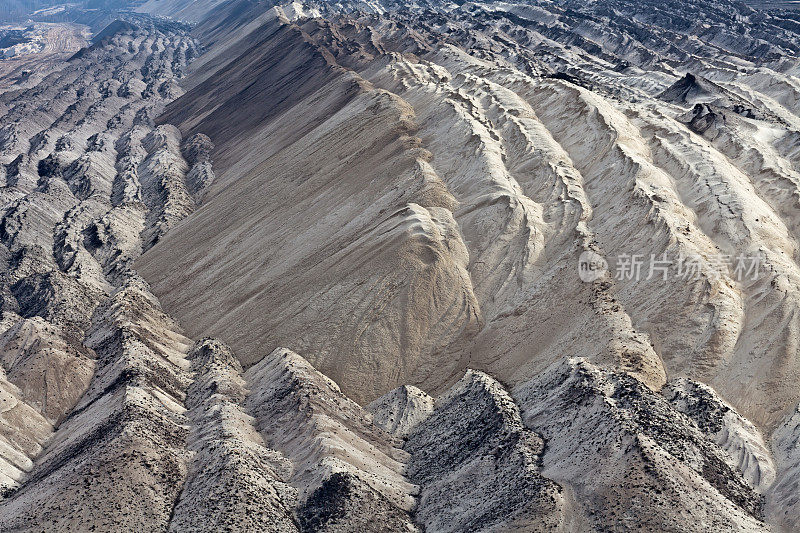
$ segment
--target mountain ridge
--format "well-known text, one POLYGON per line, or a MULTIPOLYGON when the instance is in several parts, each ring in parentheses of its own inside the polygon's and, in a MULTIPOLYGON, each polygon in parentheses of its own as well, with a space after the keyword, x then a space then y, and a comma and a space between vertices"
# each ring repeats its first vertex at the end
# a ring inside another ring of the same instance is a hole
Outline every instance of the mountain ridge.
POLYGON ((793 531, 798 525, 793 487, 798 483, 798 361, 800 100, 798 15, 786 10, 757 10, 737 2, 477 2, 463 3, 371 1, 267 3, 231 0, 220 2, 137 2, 138 15, 107 5, 92 20, 118 19, 65 62, 44 55, 33 78, 0 77, 0 390, 8 408, 0 411, 0 530, 206 531, 215 530, 326 531, 793 531))

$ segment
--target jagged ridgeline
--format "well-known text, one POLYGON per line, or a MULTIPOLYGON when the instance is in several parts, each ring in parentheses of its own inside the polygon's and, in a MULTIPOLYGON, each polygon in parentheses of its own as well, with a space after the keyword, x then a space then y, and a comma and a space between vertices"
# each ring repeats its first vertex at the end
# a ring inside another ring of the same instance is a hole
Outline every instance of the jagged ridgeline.
POLYGON ((13 3, 7 9, 34 18, 42 48, 0 67, 0 532, 95 531, 445 532, 558 531, 792 532, 800 529, 800 359, 800 172, 800 14, 725 1, 460 3, 376 1, 256 3, 245 0, 13 3), (697 258, 692 276, 646 270, 654 257, 674 267, 686 257, 697 258), (577 265, 586 253, 610 265, 591 280, 582 279, 577 265), (619 274, 620 258, 645 257, 640 275, 619 274), (744 276, 719 258, 758 258, 744 276))

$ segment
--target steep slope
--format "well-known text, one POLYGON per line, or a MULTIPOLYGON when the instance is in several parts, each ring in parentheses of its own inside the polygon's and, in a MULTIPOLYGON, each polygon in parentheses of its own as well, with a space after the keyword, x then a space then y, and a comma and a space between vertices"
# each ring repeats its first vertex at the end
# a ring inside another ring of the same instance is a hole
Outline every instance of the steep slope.
MULTIPOLYGON (((765 427, 780 420, 798 400, 794 333, 796 226, 792 213, 796 182, 789 129, 791 84, 782 72, 793 68, 779 53, 793 50, 791 26, 744 9, 756 28, 742 46, 719 34, 687 41, 694 27, 651 17, 651 26, 602 13, 619 35, 600 39, 599 6, 558 9, 551 6, 475 5, 427 11, 308 18, 326 6, 268 10, 228 6, 224 23, 203 22, 194 32, 213 47, 208 61, 189 77, 190 93, 171 104, 161 121, 177 123, 185 134, 204 132, 214 141, 215 180, 199 213, 137 263, 167 305, 200 334, 210 331, 230 342, 246 366, 254 361, 247 348, 255 342, 296 347, 358 400, 366 402, 405 382, 439 392, 469 364, 515 384, 526 380, 568 354, 631 372, 656 389, 672 374, 712 383, 735 408, 765 427), (411 275, 406 263, 360 254, 374 245, 363 235, 383 222, 365 215, 399 209, 404 202, 425 207, 439 230, 428 239, 441 242, 451 255, 433 252, 447 272, 433 282, 411 275), (438 199, 418 199, 397 161, 383 182, 386 140, 372 129, 419 137, 423 174, 436 182, 438 199), (736 116, 716 129, 738 142, 700 143, 683 117, 697 103, 736 116), (399 125, 366 120, 358 112, 374 87, 397 95, 399 125), (230 286, 212 301, 226 309, 226 319, 206 320, 188 303, 203 295, 206 284, 230 286), (608 265, 608 274, 583 284, 575 271, 582 254, 594 254, 608 265), (394 293, 413 295, 422 286, 435 305, 407 295, 414 317, 407 319, 391 299, 394 293), (276 265, 323 265, 334 286, 306 266, 308 277, 286 276, 276 265), (261 97, 268 103, 252 115, 221 125, 215 116, 228 116, 261 97), (257 188, 269 188, 270 194, 232 214, 233 199, 257 188), (240 318, 269 306, 262 327, 242 329, 240 318), (358 268, 366 261, 389 285, 378 284, 358 268), (397 187, 408 194, 391 208, 382 203, 397 187), (766 322, 786 323, 785 336, 776 340, 766 322), (330 145, 319 136, 334 126, 343 133, 330 145), (768 27, 782 27, 773 44, 765 45, 768 27), (301 224, 291 213, 325 213, 301 224), (251 19, 227 37, 223 29, 247 17, 251 19), (429 210, 429 206, 449 210, 453 221, 429 210), (730 82, 733 63, 747 73, 730 82), (789 108, 767 112, 781 98, 789 108), (357 241, 361 253, 341 255, 357 241), (679 77, 677 66, 699 72, 679 77), (285 303, 308 302, 293 312, 285 303), (743 380, 749 384, 743 394, 734 393, 743 380), (773 172, 764 166, 773 159, 780 162, 773 172), (336 242, 335 248, 320 247, 316 241, 336 242), (347 270, 328 272, 333 261, 347 270), (433 316, 440 328, 426 332, 433 316), (363 368, 378 379, 363 381, 363 368), (731 159, 746 149, 754 156, 731 159), (357 134, 347 124, 360 121, 357 134), (256 250, 272 250, 269 260, 256 250), (401 368, 390 376, 380 369, 401 368), (258 227, 239 224, 258 220, 258 227)), ((704 16, 713 20, 741 7, 714 4, 704 16)), ((618 8, 640 12, 623 1, 618 8)))
POLYGON ((425 421, 434 409, 434 399, 423 391, 413 386, 406 385, 397 388, 367 405, 366 409, 373 414, 375 424, 384 429, 392 435, 405 439, 421 422, 425 421))
POLYGON ((565 530, 565 514, 562 491, 558 485, 540 474, 540 457, 544 450, 544 441, 523 426, 517 406, 500 385, 485 374, 468 370, 464 378, 438 400, 432 414, 409 432, 404 448, 410 455, 408 476, 420 485, 420 498, 415 515, 428 531, 496 531, 500 530, 551 531, 565 530))
MULTIPOLYGON (((235 167, 247 169, 246 176, 233 180, 228 173, 219 173, 193 223, 177 228, 136 265, 155 285, 163 302, 194 313, 183 318, 193 336, 202 331, 223 336, 247 366, 259 356, 254 347, 288 344, 307 354, 314 365, 341 384, 346 393, 359 400, 373 399, 399 381, 437 384, 448 370, 454 380, 464 363, 455 352, 460 341, 475 330, 480 320, 467 271, 467 253, 450 211, 454 201, 428 163, 429 156, 414 136, 414 116, 408 104, 350 74, 344 74, 301 105, 309 111, 300 115, 310 122, 325 116, 325 120, 292 144, 270 143, 270 152, 253 152, 235 167), (265 317, 262 327, 252 329, 244 319, 231 328, 231 316, 247 317, 256 313, 265 317), (211 293, 195 282, 202 278, 208 284, 225 283, 225 292, 211 293), (218 318, 203 312, 204 303, 230 310, 218 318), (256 267, 246 277, 235 274, 243 263, 256 267), (182 270, 182 284, 173 282, 171 275, 182 270), (314 209, 326 214, 314 220, 307 215, 314 209), (231 238, 244 244, 232 253, 231 238), (273 312, 262 315, 266 301, 273 312), (319 323, 322 328, 307 328, 308 323, 319 323), (382 345, 380 359, 373 351, 382 345), (444 356, 453 361, 442 367, 444 356), (170 259, 160 255, 170 249, 170 259), (268 188, 270 195, 257 193, 268 188)), ((263 127, 257 138, 280 139, 280 120, 263 127)))
POLYGON ((118 155, 116 140, 125 129, 149 130, 148 113, 157 114, 193 43, 181 35, 166 33, 153 26, 118 28, 107 35, 102 45, 88 49, 28 91, 4 92, 4 177, 2 217, 2 359, 4 391, 9 407, 3 414, 7 430, 2 481, 8 498, 0 512, 3 529, 67 528, 92 523, 97 527, 147 527, 166 522, 181 474, 181 417, 161 403, 181 389, 179 374, 164 369, 168 377, 137 380, 136 374, 153 365, 178 338, 142 280, 131 276, 125 264, 142 251, 138 235, 146 209, 135 201, 112 202, 118 155), (132 507, 139 496, 150 502, 131 515, 108 512, 125 502, 132 507), (139 480, 141 488, 119 482, 123 479, 139 480))
MULTIPOLYGON (((729 0, 477 3, 362 1, 290 3, 167 1, 125 5, 199 23, 194 27, 127 12, 67 61, 43 64, 32 78, 0 80, 0 252, 0 530, 265 530, 283 531, 791 531, 796 528, 797 443, 799 287, 800 17, 787 11, 759 11, 729 0)), ((117 18, 108 2, 63 8, 96 21, 117 18)))
POLYGON ((601 530, 623 524, 630 530, 691 531, 707 529, 734 531, 769 531, 761 521, 761 500, 739 473, 728 465, 725 452, 708 440, 691 420, 672 409, 667 401, 630 376, 602 370, 582 360, 570 359, 553 367, 538 377, 515 390, 526 424, 546 438, 548 447, 543 459, 542 474, 565 486, 577 513, 583 516, 588 528, 601 530), (564 412, 572 414, 565 420, 564 412))
POLYGON ((35 408, 53 424, 58 423, 72 408, 86 389, 94 371, 96 354, 90 349, 80 344, 67 342, 63 332, 40 317, 25 319, 10 316, 12 324, 0 338, 0 352, 2 356, 2 366, 5 370, 7 378, 21 388, 22 396, 28 404, 35 408))
POLYGON ((300 490, 297 516, 303 530, 316 531, 416 531, 408 512, 413 507, 416 488, 403 477, 405 455, 395 447, 391 437, 373 425, 368 413, 341 392, 335 383, 317 371, 300 356, 285 349, 277 349, 251 368, 245 376, 252 389, 248 404, 267 445, 288 457, 295 466, 289 482, 300 490))
POLYGON ((168 331, 169 323, 157 308, 144 282, 132 280, 115 293, 99 310, 89 343, 98 355, 98 370, 88 390, 67 419, 61 423, 20 489, 11 494, 0 510, 0 523, 3 529, 24 531, 41 529, 64 530, 86 527, 101 529, 164 529, 168 522, 173 504, 186 473, 183 459, 186 421, 180 404, 187 380, 180 366, 184 346, 178 333, 168 331), (141 317, 159 324, 158 329, 148 330, 136 325, 141 317))
POLYGON ((245 530, 250 531, 265 530, 279 532, 298 532, 292 512, 297 494, 283 479, 291 469, 291 463, 275 451, 266 449, 260 436, 253 426, 253 419, 244 412, 242 403, 248 393, 241 375, 241 366, 228 347, 212 339, 205 339, 196 345, 189 355, 195 375, 186 397, 187 415, 191 422, 188 447, 194 454, 190 464, 186 483, 172 513, 169 531, 245 530))
POLYGON ((750 422, 742 417, 729 405, 718 397, 710 387, 687 379, 681 378, 669 383, 662 392, 678 411, 687 415, 694 420, 698 427, 728 454, 727 464, 742 473, 745 481, 757 491, 762 492, 772 485, 775 479, 775 466, 771 453, 758 429, 750 422))
POLYGON ((767 516, 771 523, 776 525, 776 531, 791 531, 796 530, 799 524, 797 511, 800 501, 797 497, 797 487, 800 480, 800 474, 798 452, 798 444, 800 437, 800 417, 796 409, 795 412, 790 414, 782 424, 778 426, 772 436, 772 444, 776 459, 777 477, 767 494, 766 504, 765 508, 767 516))

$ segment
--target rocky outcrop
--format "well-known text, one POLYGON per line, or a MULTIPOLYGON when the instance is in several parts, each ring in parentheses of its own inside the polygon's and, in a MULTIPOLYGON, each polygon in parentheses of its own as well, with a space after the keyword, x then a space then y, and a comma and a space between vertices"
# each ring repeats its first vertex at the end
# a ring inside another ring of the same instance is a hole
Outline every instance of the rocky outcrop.
POLYGON ((775 467, 772 455, 760 432, 752 423, 741 416, 728 404, 721 399, 710 387, 685 378, 681 378, 668 383, 662 392, 674 407, 691 418, 704 433, 729 455, 728 464, 743 475, 744 479, 758 492, 763 492, 775 481, 775 467))
POLYGON ((190 167, 190 169, 186 176, 186 181, 187 187, 195 202, 199 202, 202 198, 203 194, 213 182, 215 178, 210 157, 211 152, 214 146, 208 137, 202 133, 198 133, 188 139, 183 143, 182 150, 183 155, 190 167))
POLYGON ((157 201, 141 202, 137 172, 147 155, 139 153, 137 143, 155 129, 145 117, 165 104, 158 88, 178 71, 182 49, 195 46, 185 35, 164 33, 152 26, 123 24, 104 35, 102 39, 28 91, 4 93, 4 121, 15 126, 14 146, 28 154, 22 159, 2 154, 4 163, 11 159, 13 180, 6 180, 4 191, 13 199, 0 210, 3 249, 1 275, 3 305, 0 352, 5 400, 2 462, 0 468, 4 497, 0 510, 0 529, 22 531, 47 530, 165 530, 187 474, 187 419, 183 402, 191 380, 185 355, 191 344, 174 321, 165 314, 147 284, 130 269, 131 260, 142 253, 141 233, 148 220, 157 220, 170 209, 157 201), (144 91, 114 91, 114 84, 122 79, 144 91), (30 170, 36 176, 32 184, 27 177, 30 170))
POLYGON ((20 488, 8 496, 0 508, 1 529, 17 530, 94 528, 102 530, 125 529, 165 529, 186 475, 185 450, 187 421, 182 403, 188 377, 184 365, 185 338, 170 329, 171 325, 141 281, 131 280, 99 308, 87 343, 98 356, 98 367, 87 392, 53 434, 20 488))
POLYGON ((762 520, 762 499, 731 465, 729 455, 705 435, 692 419, 681 413, 664 398, 631 376, 597 368, 584 360, 571 359, 555 365, 542 375, 515 389, 525 423, 548 442, 541 473, 563 486, 572 512, 582 516, 584 527, 594 529, 614 528, 620 523, 633 530, 690 531, 709 527, 734 531, 768 531, 762 520))
POLYGON ((416 427, 430 416, 434 408, 434 398, 416 387, 406 385, 393 390, 369 404, 366 409, 372 413, 374 423, 389 433, 397 437, 406 438, 416 427))
POLYGON ((167 232, 194 209, 194 202, 187 188, 186 177, 189 167, 180 152, 181 134, 173 127, 160 126, 141 140, 147 155, 138 169, 138 177, 141 185, 142 199, 149 209, 144 232, 142 236, 144 250, 148 249, 154 244, 167 232))
POLYGON ((194 374, 194 379, 187 392, 186 405, 191 426, 187 447, 193 453, 186 483, 173 511, 169 526, 171 531, 245 530, 252 531, 298 532, 298 526, 292 513, 297 492, 284 481, 290 475, 292 464, 278 453, 265 447, 259 434, 252 425, 253 419, 244 412, 242 404, 248 392, 241 374, 241 366, 228 347, 216 340, 206 339, 195 345, 189 356, 194 374))
POLYGON ((541 437, 523 426, 517 406, 500 384, 485 374, 470 370, 454 387, 437 399, 433 413, 410 431, 403 449, 409 453, 408 477, 420 486, 420 494, 415 516, 427 531, 554 531, 565 530, 564 501, 561 487, 540 473, 541 459, 545 444, 541 437))
POLYGON ((335 383, 312 367, 305 359, 287 349, 278 348, 246 372, 245 377, 251 390, 247 404, 268 447, 276 450, 288 458, 295 467, 288 482, 299 490, 298 518, 302 529, 312 531, 351 531, 355 529, 402 531, 417 530, 408 513, 413 507, 417 488, 403 476, 407 457, 393 437, 372 424, 371 416, 357 404, 343 394, 335 383))

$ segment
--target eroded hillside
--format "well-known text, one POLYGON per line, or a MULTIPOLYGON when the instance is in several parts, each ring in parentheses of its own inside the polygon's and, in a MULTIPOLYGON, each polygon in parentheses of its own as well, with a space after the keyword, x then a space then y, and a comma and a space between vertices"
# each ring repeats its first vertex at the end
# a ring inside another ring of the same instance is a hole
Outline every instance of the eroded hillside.
POLYGON ((199 22, 195 27, 132 15, 107 27, 87 48, 31 80, 13 81, 0 94, 0 304, 0 388, 7 407, 0 414, 0 530, 294 531, 791 531, 800 526, 794 489, 800 476, 798 442, 800 277, 798 19, 792 12, 758 11, 733 3, 538 2, 462 4, 372 2, 265 4, 235 1, 159 5, 159 13, 199 22), (606 269, 580 271, 587 257, 606 269))

